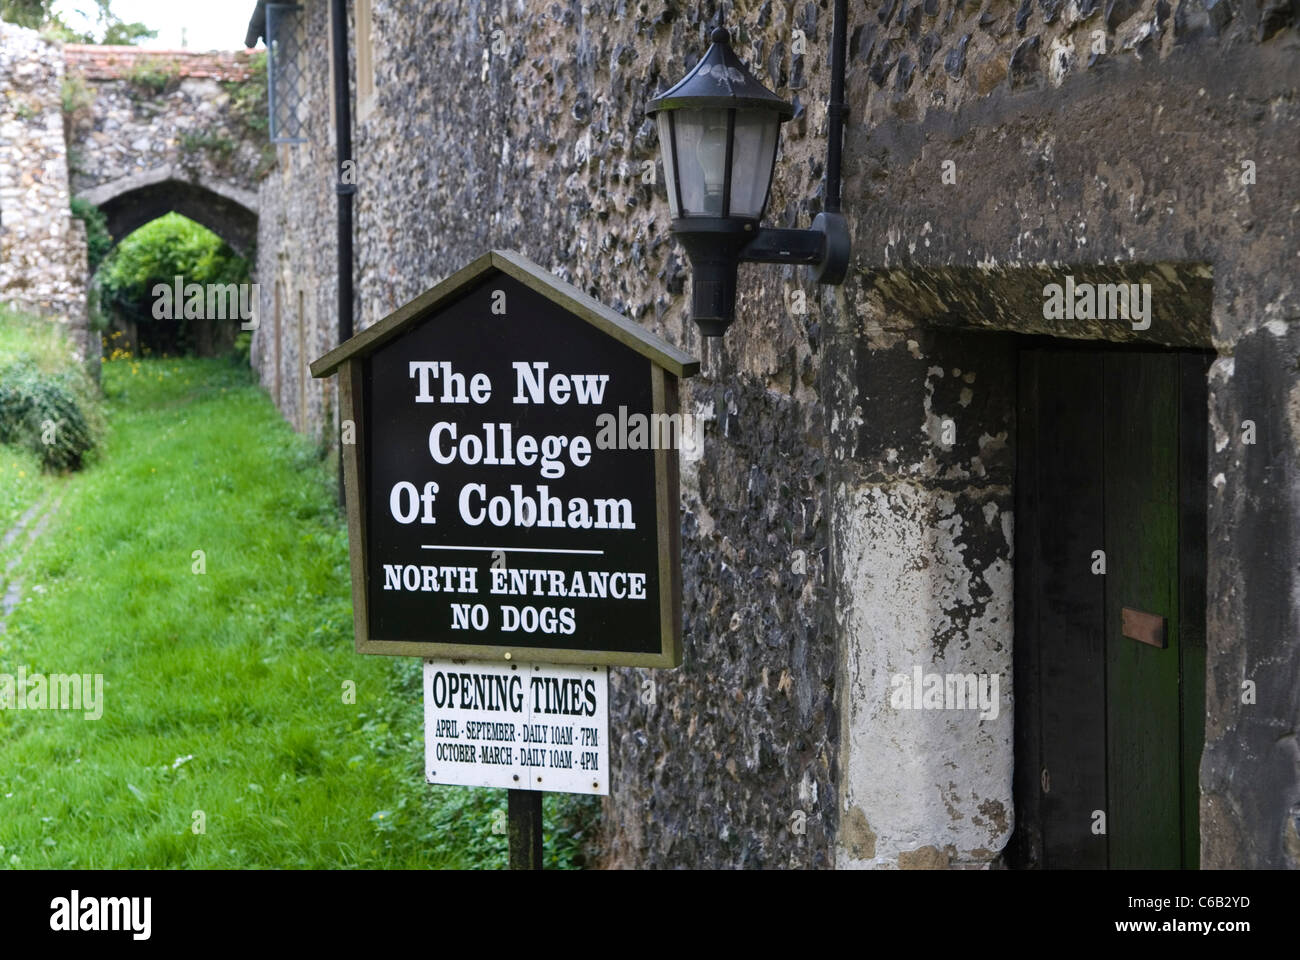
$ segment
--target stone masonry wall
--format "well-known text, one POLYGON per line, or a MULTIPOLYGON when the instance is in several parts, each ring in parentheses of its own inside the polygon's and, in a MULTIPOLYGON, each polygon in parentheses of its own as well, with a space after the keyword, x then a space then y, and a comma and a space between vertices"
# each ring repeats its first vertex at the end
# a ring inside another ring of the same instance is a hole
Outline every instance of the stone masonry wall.
MULTIPOLYGON (((313 381, 306 366, 337 343, 336 228, 334 129, 332 124, 329 28, 329 3, 311 0, 303 5, 304 30, 309 42, 301 61, 306 143, 278 147, 276 166, 258 187, 259 229, 257 269, 262 295, 261 323, 252 340, 252 363, 287 420, 300 431, 324 438, 335 436, 336 392, 333 380, 313 381)), ((367 245, 362 237, 357 246, 367 245)))
POLYGON ((248 80, 253 74, 251 53, 247 51, 202 51, 187 49, 161 50, 127 46, 84 44, 66 44, 63 49, 67 67, 78 71, 90 81, 126 80, 139 65, 171 69, 188 78, 207 79, 223 82, 238 82, 248 80))
MULTIPOLYGON (((513 248, 705 360, 702 374, 683 388, 683 409, 709 416, 703 459, 682 465, 685 664, 679 670, 613 672, 614 793, 606 807, 606 866, 989 867, 1014 829, 1011 656, 1014 430, 1007 355, 975 330, 1211 347, 1221 355, 1211 378, 1210 625, 1207 748, 1201 774, 1203 860, 1208 865, 1300 866, 1300 776, 1293 745, 1300 714, 1300 611, 1292 589, 1300 553, 1300 496, 1294 198, 1298 44, 1293 4, 1220 0, 944 0, 851 2, 844 201, 856 246, 845 286, 819 290, 796 268, 742 266, 737 322, 708 352, 686 315, 687 266, 671 239, 656 134, 642 114, 646 100, 685 73, 704 49, 715 6, 646 0, 508 4, 375 0, 373 10, 374 105, 356 114, 358 329, 369 325, 490 247, 513 248), (1113 326, 1044 324, 1041 288, 1068 271, 1120 271, 1159 290, 1156 322, 1143 335, 1113 326), (881 697, 890 672, 913 664, 1002 676, 997 718, 899 717, 881 697), (1236 443, 1235 425, 1248 416, 1268 424, 1270 443, 1248 450, 1236 443), (1256 677, 1269 694, 1247 708, 1236 695, 1241 677, 1256 677)), ((310 381, 304 365, 334 344, 334 179, 328 3, 306 3, 308 144, 281 150, 279 168, 261 183, 259 262, 265 304, 253 362, 287 417, 303 430, 332 432, 333 384, 310 381)), ((830 4, 744 0, 726 7, 737 50, 797 111, 784 130, 767 223, 805 227, 822 206, 830 4)))
MULTIPOLYGON (((1093 29, 1104 29, 1108 53, 1080 59, 1058 88, 1044 71, 1021 86, 1011 65, 1023 40, 1012 19, 991 62, 1005 60, 1009 72, 983 94, 953 91, 946 71, 938 90, 900 92, 856 71, 850 78, 849 99, 864 104, 870 121, 850 126, 845 152, 856 158, 845 189, 860 210, 854 238, 862 269, 844 292, 847 305, 826 360, 838 373, 837 477, 850 504, 869 494, 897 497, 938 466, 939 476, 922 482, 940 502, 971 442, 998 441, 978 403, 989 360, 970 348, 960 362, 926 339, 951 329, 990 330, 1213 349, 1218 355, 1209 376, 1208 553, 1206 744, 1200 769, 1202 865, 1300 867, 1300 770, 1293 739, 1300 720, 1300 612, 1293 583, 1300 561, 1300 503, 1298 371, 1295 198, 1300 42, 1288 7, 1184 3, 1139 8, 1112 30, 1105 24, 1128 9, 1114 3, 1085 22, 1040 24, 1031 8, 1025 37, 1074 30, 1076 50, 1093 29), (1135 333, 1126 322, 1060 324, 1044 319, 1042 290, 1071 272, 1080 279, 1128 279, 1152 284, 1152 327, 1135 333), (882 391, 878 371, 890 350, 928 361, 936 370, 882 391), (880 443, 846 443, 858 419, 861 436, 882 441, 893 427, 926 448, 882 465, 880 443), (969 398, 952 391, 953 366, 977 375, 969 398), (1150 26, 1150 46, 1116 44, 1136 23, 1150 26), (1265 444, 1243 443, 1244 421, 1267 423, 1265 444), (956 447, 932 434, 944 417, 956 423, 956 447), (1250 703, 1242 692, 1246 681, 1268 690, 1250 703)), ((863 829, 841 835, 843 865, 885 865, 879 857, 937 865, 985 861, 1014 824, 977 785, 988 772, 1009 777, 1008 763, 965 737, 934 750, 937 717, 918 714, 906 737, 892 737, 878 699, 846 696, 846 799, 868 798, 850 818, 863 829), (944 758, 963 774, 953 782, 969 806, 948 811, 935 800, 952 792, 947 774, 901 765, 905 757, 944 758), (918 827, 902 816, 921 800, 941 816, 918 827), (880 769, 908 771, 882 780, 880 769)), ((964 549, 969 577, 930 573, 931 657, 950 622, 962 623, 1007 595, 998 589, 963 601, 999 559, 1014 564, 1009 537, 1000 545, 983 535, 964 549)), ((842 562, 840 614, 858 608, 859 584, 896 551, 890 537, 859 538, 864 515, 846 513, 835 542, 855 549, 858 570, 842 562)), ((915 634, 868 631, 846 614, 844 684, 869 677, 852 669, 918 646, 915 634)), ((962 665, 1009 663, 1008 636, 984 633, 962 665)), ((968 492, 997 508, 996 471, 967 481, 968 492)), ((965 509, 958 546, 987 519, 965 509)), ((876 624, 899 605, 879 602, 865 611, 876 624)), ((912 538, 918 561, 936 557, 912 538)), ((947 544, 951 525, 929 526, 947 544)))
POLYGON ((243 83, 253 76, 249 53, 198 53, 190 51, 147 51, 132 47, 68 45, 63 49, 68 69, 90 85, 91 101, 71 132, 75 163, 72 173, 75 192, 81 194, 141 172, 172 167, 194 180, 223 180, 248 191, 260 180, 264 134, 256 135, 233 107, 229 84, 243 83), (141 70, 169 77, 161 91, 131 79, 141 70))
MULTIPOLYGON (((683 389, 683 408, 712 415, 704 459, 683 464, 686 664, 680 670, 614 672, 616 797, 611 803, 605 862, 611 865, 827 866, 832 862, 838 722, 834 704, 835 652, 827 602, 827 526, 822 408, 817 398, 819 317, 788 313, 781 304, 797 285, 793 270, 745 268, 739 321, 705 376, 683 389), (653 706, 639 697, 647 674, 658 684, 653 706)), ((357 327, 368 325, 490 247, 513 248, 698 355, 703 345, 684 313, 686 275, 682 256, 670 243, 662 170, 643 185, 643 162, 657 163, 657 142, 642 114, 643 102, 702 53, 703 14, 619 5, 449 5, 404 2, 374 4, 375 108, 357 121, 357 327)), ((262 185, 260 255, 265 320, 255 340, 255 363, 289 419, 316 430, 331 384, 304 383, 304 364, 334 344, 333 147, 329 105, 328 4, 306 4, 310 143, 284 151, 282 168, 262 185), (271 276, 284 289, 280 344, 275 346, 271 276), (299 295, 307 307, 297 330, 299 295)), ((783 225, 808 224, 814 211, 820 151, 805 108, 787 136, 773 207, 783 225)), ((792 12, 775 7, 755 32, 788 39, 792 12)))
POLYGON ((83 342, 87 325, 85 227, 71 216, 67 160, 61 103, 64 62, 61 48, 35 32, 0 21, 0 302, 9 302, 25 310, 51 316, 69 327, 75 342, 83 342))
POLYGON ((211 228, 240 251, 248 251, 256 237, 256 186, 274 158, 266 142, 264 105, 234 95, 254 74, 249 52, 153 51, 130 47, 70 45, 63 48, 70 76, 79 83, 86 102, 69 117, 71 180, 74 193, 104 208, 114 239, 173 209, 211 228))

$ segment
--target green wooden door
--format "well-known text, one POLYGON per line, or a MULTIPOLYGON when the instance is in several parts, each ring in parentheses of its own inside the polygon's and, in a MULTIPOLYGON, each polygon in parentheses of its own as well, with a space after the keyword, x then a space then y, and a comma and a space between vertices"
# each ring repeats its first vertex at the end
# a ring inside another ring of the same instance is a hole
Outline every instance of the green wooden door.
POLYGON ((1016 645, 1018 827, 1011 858, 1022 865, 1057 867, 1177 868, 1198 866, 1197 769, 1204 735, 1205 361, 1202 355, 1170 352, 1043 348, 1021 352, 1017 479, 1017 594, 1016 645))

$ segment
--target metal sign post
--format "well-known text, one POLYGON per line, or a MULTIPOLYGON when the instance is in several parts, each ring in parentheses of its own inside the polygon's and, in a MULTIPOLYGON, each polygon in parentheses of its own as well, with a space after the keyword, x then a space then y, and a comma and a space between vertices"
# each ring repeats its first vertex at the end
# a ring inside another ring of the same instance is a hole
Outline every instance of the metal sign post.
POLYGON ((509 867, 513 870, 542 870, 543 834, 543 793, 531 790, 509 789, 508 794, 508 831, 509 867))

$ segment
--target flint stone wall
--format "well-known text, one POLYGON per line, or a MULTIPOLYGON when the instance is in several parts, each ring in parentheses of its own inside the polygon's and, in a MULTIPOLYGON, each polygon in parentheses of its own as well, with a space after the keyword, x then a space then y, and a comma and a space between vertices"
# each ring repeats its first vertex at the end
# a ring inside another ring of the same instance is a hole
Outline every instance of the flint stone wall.
POLYGON ((22 310, 49 316, 66 326, 79 347, 87 341, 85 226, 71 216, 68 171, 61 103, 64 63, 61 46, 49 42, 37 32, 0 21, 0 302, 9 302, 22 310))
MULTIPOLYGON (((1209 689, 1206 751, 1201 773, 1203 863, 1212 866, 1300 866, 1298 619, 1300 380, 1295 278, 1297 30, 1291 4, 1193 0, 850 2, 844 204, 854 238, 854 262, 843 288, 817 289, 800 268, 742 266, 737 322, 708 352, 687 316, 688 270, 671 238, 655 129, 643 116, 646 100, 688 71, 705 48, 714 5, 602 0, 587 3, 448 4, 395 0, 373 3, 374 99, 356 115, 356 314, 363 329, 490 247, 513 248, 705 360, 703 373, 683 388, 683 411, 710 416, 702 459, 682 464, 685 663, 680 670, 613 672, 614 783, 602 843, 607 867, 995 867, 1014 828, 1012 651, 1014 426, 1011 340, 983 340, 985 330, 1214 348, 1220 355, 1211 376, 1209 689), (1154 283, 1158 316, 1146 333, 1113 323, 1050 324, 1042 314, 1042 287, 1066 274, 1154 283), (887 678, 918 664, 930 671, 998 674, 1001 710, 991 718, 891 711, 887 678), (1234 428, 1249 415, 1270 440, 1244 449, 1234 428), (1243 677, 1261 683, 1259 704, 1240 704, 1243 677)), ((304 365, 334 344, 334 168, 327 3, 306 3, 308 144, 281 151, 281 167, 261 184, 259 260, 267 318, 254 341, 254 364, 288 418, 304 430, 332 434, 333 384, 310 382, 304 365)), ((743 1, 727 7, 736 47, 768 85, 797 105, 784 131, 767 222, 803 228, 822 207, 830 4, 743 1)))

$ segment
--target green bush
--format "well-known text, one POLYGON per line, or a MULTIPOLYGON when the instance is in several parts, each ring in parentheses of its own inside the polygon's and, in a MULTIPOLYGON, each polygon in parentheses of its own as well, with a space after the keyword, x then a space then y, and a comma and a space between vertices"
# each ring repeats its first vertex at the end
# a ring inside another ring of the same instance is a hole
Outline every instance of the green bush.
POLYGON ((80 469, 98 445, 103 429, 97 389, 58 328, 52 321, 33 319, 0 309, 0 442, 31 451, 47 471, 65 471, 80 469))
POLYGON ((250 134, 266 134, 269 128, 267 59, 265 50, 253 55, 249 60, 251 75, 246 81, 227 81, 222 84, 231 97, 230 113, 250 134))
POLYGON ((251 332, 241 331, 235 338, 233 348, 233 358, 238 366, 247 367, 251 365, 251 344, 252 336, 251 332))
POLYGON ((544 798, 544 864, 547 869, 585 869, 594 867, 597 850, 595 846, 596 836, 601 820, 601 802, 599 797, 562 793, 547 793, 544 798))
POLYGON ((81 468, 84 456, 96 445, 93 434, 67 378, 44 375, 29 365, 14 365, 0 372, 0 443, 25 446, 38 456, 47 470, 73 470, 81 468))
POLYGON ((179 66, 173 61, 166 61, 156 58, 146 58, 138 61, 128 71, 126 78, 129 85, 144 95, 155 96, 170 92, 179 85, 180 75, 179 66))
POLYGON ((209 130, 203 130, 196 132, 187 132, 181 135, 180 142, 181 150, 186 153, 207 152, 215 156, 218 162, 225 162, 232 156, 237 146, 233 139, 223 134, 209 130))
POLYGON ((222 84, 230 96, 230 115, 242 132, 245 140, 262 143, 261 154, 253 175, 254 180, 260 180, 273 169, 277 161, 276 145, 268 140, 269 126, 267 59, 266 51, 259 51, 250 58, 251 75, 245 81, 229 81, 222 84))
POLYGON ((155 319, 153 290, 158 284, 173 285, 175 277, 181 276, 186 284, 243 284, 249 282, 249 263, 208 229, 176 213, 170 213, 143 226, 122 240, 105 261, 94 280, 102 310, 131 320, 137 325, 141 344, 149 346, 152 351, 171 354, 193 351, 201 340, 202 324, 211 331, 213 320, 155 319))

